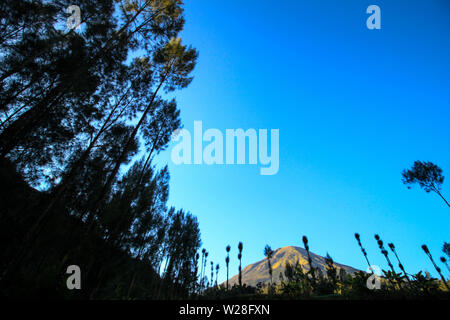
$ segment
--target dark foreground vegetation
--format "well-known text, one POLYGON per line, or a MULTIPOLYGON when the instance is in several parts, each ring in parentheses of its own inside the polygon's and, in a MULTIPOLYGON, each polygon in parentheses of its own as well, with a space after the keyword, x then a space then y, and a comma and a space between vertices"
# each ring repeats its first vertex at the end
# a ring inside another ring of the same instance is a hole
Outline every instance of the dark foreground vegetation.
POLYGON ((172 134, 181 124, 176 101, 163 98, 164 94, 188 87, 197 57, 196 49, 183 45, 178 35, 184 26, 183 3, 178 0, 82 0, 76 1, 6 0, 0 2, 0 162, 1 167, 0 222, 0 295, 4 297, 129 299, 136 298, 160 299, 189 297, 195 280, 195 254, 200 246, 200 234, 196 218, 185 211, 167 207, 169 173, 166 166, 159 169, 154 166, 154 157, 166 147, 172 134), (82 290, 68 290, 66 286, 66 268, 71 265, 77 265, 82 271, 82 290), (79 22, 73 9, 74 3, 79 7, 79 22))
MULTIPOLYGON (((9 298, 58 299, 70 298, 75 299, 169 299, 190 297, 196 278, 193 258, 200 244, 198 225, 195 217, 180 210, 169 209, 164 215, 149 214, 133 208, 134 213, 143 215, 135 218, 132 230, 122 230, 115 235, 106 236, 98 225, 87 234, 87 225, 82 220, 63 211, 51 212, 52 218, 45 221, 39 228, 39 234, 34 237, 32 243, 23 241, 39 215, 31 211, 47 200, 48 194, 38 192, 31 188, 15 173, 12 165, 2 164, 1 170, 2 190, 2 206, 9 208, 1 214, 2 221, 0 230, 1 240, 0 254, 2 271, 1 296, 9 298), (67 276, 66 271, 68 265, 78 265, 82 269, 81 290, 68 290, 66 283, 67 276)), ((114 214, 112 205, 104 215, 114 214)))
MULTIPOLYGON (((293 264, 287 264, 284 272, 276 282, 272 275, 272 249, 267 245, 264 250, 270 276, 270 283, 260 283, 255 287, 250 287, 240 283, 229 288, 228 283, 228 278, 226 284, 212 286, 203 291, 199 291, 196 297, 202 299, 236 299, 249 300, 272 299, 281 300, 312 299, 339 300, 343 299, 384 300, 411 299, 450 299, 449 280, 444 278, 442 269, 435 262, 426 245, 421 246, 424 252, 439 275, 439 279, 433 278, 427 273, 421 271, 415 274, 408 273, 400 260, 394 244, 388 243, 391 254, 385 249, 384 244, 379 235, 374 236, 385 259, 390 270, 378 270, 370 264, 367 253, 362 244, 360 235, 356 233, 355 237, 367 262, 369 272, 358 271, 353 274, 349 274, 343 269, 336 266, 331 256, 327 254, 325 258, 326 265, 325 272, 313 264, 310 254, 307 236, 302 238, 308 261, 307 266, 301 266, 298 261, 293 264), (394 258, 396 262, 390 261, 394 258)), ((442 256, 439 261, 447 268, 447 274, 450 274, 450 270, 447 260, 450 256, 450 244, 445 243, 442 249, 447 258, 442 256)), ((242 258, 242 250, 237 257, 242 258)))

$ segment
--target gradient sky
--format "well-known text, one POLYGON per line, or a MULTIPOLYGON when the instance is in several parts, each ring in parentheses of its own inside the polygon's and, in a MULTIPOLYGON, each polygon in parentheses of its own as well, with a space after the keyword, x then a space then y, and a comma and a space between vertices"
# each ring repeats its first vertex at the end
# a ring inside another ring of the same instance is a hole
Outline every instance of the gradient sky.
MULTIPOLYGON (((306 1, 224 0, 186 0, 185 6, 186 25, 182 35, 184 44, 192 44, 200 53, 192 85, 176 94, 184 127, 192 132, 194 119, 203 121, 203 128, 232 129, 280 129, 280 169, 276 176, 260 176, 259 165, 174 165, 170 159, 171 146, 157 158, 160 163, 169 163, 171 178, 169 204, 190 211, 198 217, 204 246, 209 252, 209 258, 221 266, 219 281, 225 280, 225 246, 231 244, 230 276, 237 273, 237 243, 244 242, 243 266, 264 258, 263 249, 267 243, 274 249, 288 245, 302 246, 301 237, 307 235, 313 252, 324 256, 328 251, 335 261, 366 270, 367 266, 353 235, 359 231, 372 263, 387 270, 387 265, 374 240, 374 233, 380 234, 385 243, 394 242, 408 272, 427 270, 436 273, 420 247, 425 242, 436 259, 442 255, 441 248, 444 241, 449 241, 450 210, 437 195, 426 193, 418 187, 409 190, 401 183, 401 170, 412 166, 414 160, 433 161, 450 175, 450 102, 450 4, 444 0, 401 1, 323 0, 306 1), (366 9, 371 3, 381 7, 381 30, 368 30, 366 9)), ((450 198, 450 181, 445 181, 442 192, 450 198)))

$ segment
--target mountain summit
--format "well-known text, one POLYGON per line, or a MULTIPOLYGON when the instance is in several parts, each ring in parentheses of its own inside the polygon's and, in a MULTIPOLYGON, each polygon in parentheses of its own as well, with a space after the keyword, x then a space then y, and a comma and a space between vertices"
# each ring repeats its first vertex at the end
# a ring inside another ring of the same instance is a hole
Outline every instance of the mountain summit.
MULTIPOLYGON (((292 246, 287 246, 275 250, 271 259, 273 274, 273 282, 280 282, 280 274, 284 274, 285 267, 287 263, 294 265, 298 261, 304 271, 310 270, 308 262, 307 253, 304 248, 292 246)), ((270 283, 270 278, 267 260, 266 258, 253 264, 249 265, 242 270, 242 283, 251 286, 256 286, 258 282, 266 283, 270 283)), ((325 258, 310 251, 313 267, 321 269, 326 275, 325 269, 326 265, 325 258)), ((342 268, 349 274, 352 274, 360 270, 341 264, 335 262, 334 264, 338 271, 342 268)), ((237 284, 239 275, 234 275, 229 281, 230 286, 237 284)))

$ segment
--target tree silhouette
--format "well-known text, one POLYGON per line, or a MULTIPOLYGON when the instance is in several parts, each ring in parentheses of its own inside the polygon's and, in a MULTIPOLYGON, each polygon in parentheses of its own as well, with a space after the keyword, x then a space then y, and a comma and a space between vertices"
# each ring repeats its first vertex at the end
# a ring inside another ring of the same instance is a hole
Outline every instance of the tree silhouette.
POLYGON ((450 243, 445 242, 443 245, 442 249, 443 253, 445 253, 450 259, 450 243))
POLYGON ((442 169, 436 165, 430 162, 415 161, 413 167, 402 172, 402 182, 410 187, 410 185, 417 183, 428 193, 430 192, 434 192, 440 196, 450 208, 450 205, 444 197, 440 192, 441 186, 444 180, 444 176, 442 174, 442 169))
POLYGON ((167 92, 173 91, 178 88, 185 88, 193 79, 189 76, 195 66, 197 55, 196 50, 182 45, 180 38, 172 38, 169 42, 155 52, 153 56, 152 64, 155 68, 154 72, 156 76, 156 80, 155 87, 150 95, 150 99, 147 105, 144 109, 137 123, 128 137, 117 159, 114 164, 112 171, 97 198, 89 209, 88 219, 93 217, 93 215, 98 214, 103 202, 115 179, 123 162, 126 161, 127 155, 134 143, 140 129, 148 121, 148 117, 153 109, 155 100, 161 88, 164 87, 167 92))
MULTIPOLYGON (((181 44, 178 34, 184 27, 183 4, 178 0, 149 1, 145 0, 80 0, 76 3, 82 9, 82 28, 76 31, 63 28, 67 17, 65 9, 74 3, 68 0, 55 1, 27 0, 23 1, 5 0, 0 3, 0 162, 0 172, 3 190, 0 205, 0 233, 9 235, 8 247, 0 247, 0 295, 21 291, 14 289, 17 282, 37 296, 41 287, 55 288, 60 297, 67 294, 60 288, 67 264, 79 264, 83 266, 86 285, 82 293, 71 292, 70 296, 130 298, 139 297, 164 298, 186 297, 197 290, 197 251, 200 245, 200 236, 197 219, 188 212, 167 207, 169 175, 167 166, 157 171, 152 163, 156 155, 167 147, 171 134, 182 125, 176 100, 165 100, 162 94, 187 87, 190 83, 197 56, 196 49, 181 44)), ((206 256, 202 256, 201 271, 205 272, 206 256)))

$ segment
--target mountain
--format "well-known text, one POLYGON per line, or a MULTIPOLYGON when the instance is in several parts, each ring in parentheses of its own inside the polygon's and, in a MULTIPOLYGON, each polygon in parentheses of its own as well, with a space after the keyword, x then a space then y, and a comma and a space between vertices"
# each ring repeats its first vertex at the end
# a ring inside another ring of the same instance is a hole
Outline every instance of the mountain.
MULTIPOLYGON (((294 266, 298 260, 304 271, 310 270, 309 269, 307 254, 306 250, 300 247, 289 246, 276 249, 271 259, 273 274, 273 282, 280 282, 279 275, 284 272, 287 261, 294 266)), ((269 283, 270 281, 270 277, 268 269, 267 258, 259 261, 244 268, 242 272, 242 283, 252 286, 256 286, 258 282, 269 283)), ((325 274, 325 267, 326 265, 325 258, 310 251, 313 267, 321 269, 325 274)), ((341 264, 335 262, 334 264, 338 271, 342 268, 349 274, 352 274, 360 270, 341 264)), ((230 286, 237 284, 239 275, 234 275, 229 281, 230 286)))

